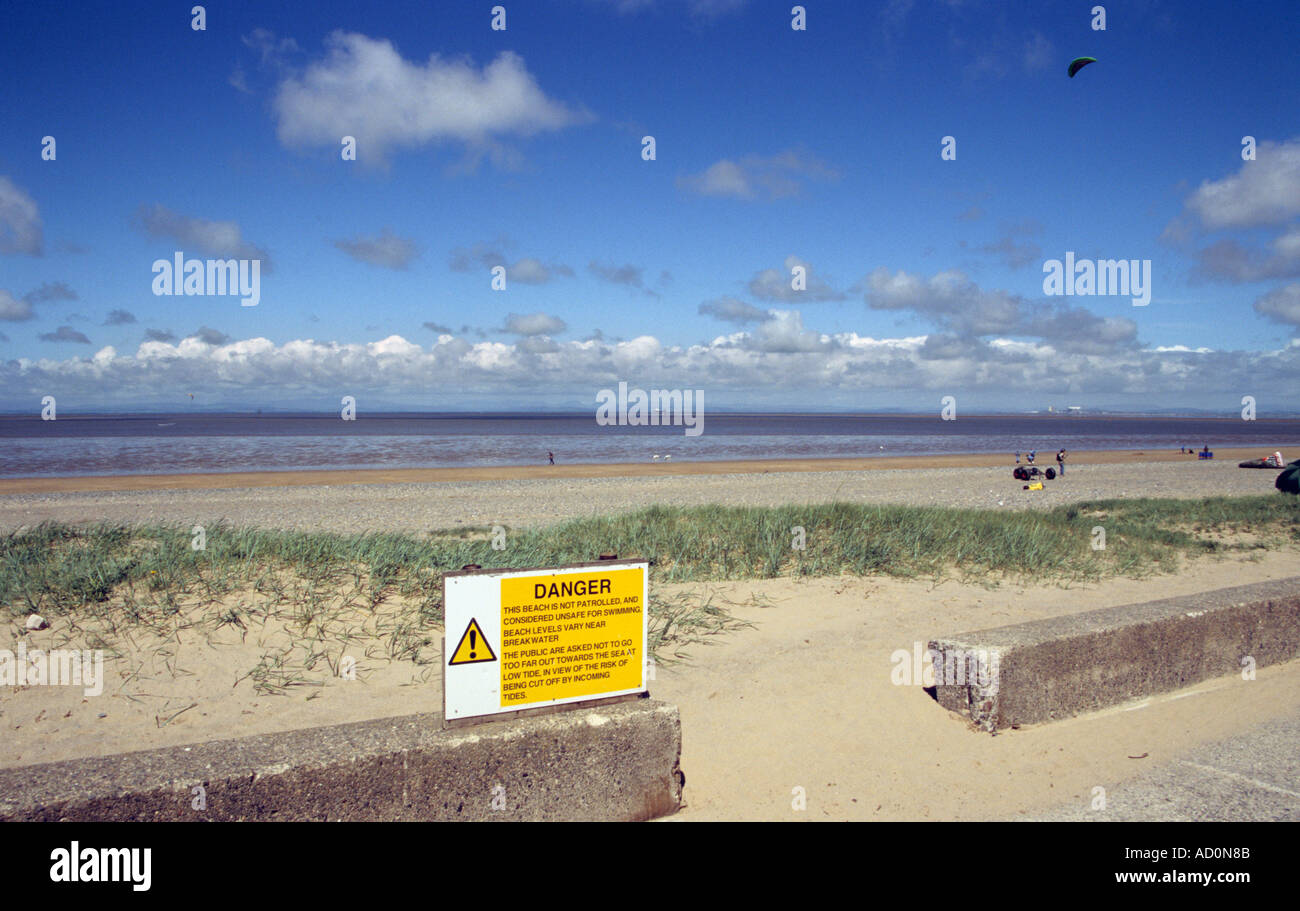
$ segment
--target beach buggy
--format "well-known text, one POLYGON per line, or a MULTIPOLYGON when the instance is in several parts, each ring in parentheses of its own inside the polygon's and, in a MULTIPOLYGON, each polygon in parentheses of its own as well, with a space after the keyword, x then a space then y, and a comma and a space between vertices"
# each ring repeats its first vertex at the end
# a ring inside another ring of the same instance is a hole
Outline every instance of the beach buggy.
POLYGON ((1054 479, 1057 475, 1056 469, 1050 467, 1042 469, 1035 465, 1029 465, 1023 466, 1017 465, 1013 470, 1013 477, 1019 480, 1029 480, 1033 478, 1043 477, 1050 480, 1054 479))

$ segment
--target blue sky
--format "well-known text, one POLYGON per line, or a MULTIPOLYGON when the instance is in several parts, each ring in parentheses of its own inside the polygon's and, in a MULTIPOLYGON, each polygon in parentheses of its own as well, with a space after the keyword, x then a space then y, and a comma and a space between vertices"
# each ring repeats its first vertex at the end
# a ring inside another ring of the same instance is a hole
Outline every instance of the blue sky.
POLYGON ((1300 9, 1289 3, 1106 2, 1106 30, 1092 29, 1094 3, 927 0, 806 3, 807 31, 791 30, 791 3, 727 0, 534 0, 506 4, 506 30, 491 30, 492 3, 206 3, 206 30, 194 31, 189 7, 122 2, 6 7, 0 41, 9 74, 0 121, 0 410, 35 411, 46 394, 64 411, 180 407, 193 391, 198 407, 332 409, 348 393, 364 408, 591 408, 597 390, 618 384, 704 389, 717 408, 933 409, 949 394, 968 412, 1057 406, 1238 409, 1242 394, 1256 395, 1261 414, 1297 408, 1277 392, 1300 380, 1300 63, 1294 53, 1300 9), (229 296, 154 296, 152 263, 179 250, 191 257, 259 259, 263 274, 256 308, 229 296), (1044 296, 1043 263, 1069 251, 1082 259, 1151 260, 1151 303, 1135 308, 1129 296, 1044 296), (1070 80, 1065 66, 1079 54, 1099 59, 1070 80), (341 136, 357 138, 357 161, 341 160, 341 136), (491 265, 506 267, 506 290, 491 289, 491 265), (790 289, 793 266, 807 270, 806 290, 790 289), (942 137, 956 138, 956 160, 941 159, 942 137), (1242 137, 1256 138, 1255 161, 1242 160, 1242 137), (56 160, 42 160, 42 137, 54 136, 56 160), (644 135, 655 137, 655 161, 642 159, 644 135))

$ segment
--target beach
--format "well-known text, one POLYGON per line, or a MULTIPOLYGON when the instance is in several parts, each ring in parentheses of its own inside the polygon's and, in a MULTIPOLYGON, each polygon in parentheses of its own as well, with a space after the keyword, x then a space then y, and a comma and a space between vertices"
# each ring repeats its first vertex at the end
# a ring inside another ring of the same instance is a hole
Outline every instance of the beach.
MULTIPOLYGON (((671 820, 955 820, 1023 818, 1061 806, 1086 808, 1098 784, 1110 789, 1160 764, 1176 762, 1206 742, 1238 736, 1300 712, 1300 661, 1262 669, 1254 682, 1228 677, 1133 705, 991 737, 971 732, 964 720, 941 709, 920 687, 891 685, 891 654, 942 632, 979 628, 1295 575, 1295 550, 1254 559, 1203 559, 1175 576, 1075 585, 1012 583, 996 587, 884 576, 773 580, 662 586, 663 591, 727 604, 734 616, 753 625, 688 648, 688 661, 658 667, 649 691, 680 707, 686 806, 671 820), (793 787, 806 790, 807 810, 792 809, 793 787)), ((282 647, 286 629, 274 621, 237 627, 139 631, 106 670, 104 693, 88 697, 77 687, 8 687, 0 721, 0 768, 442 710, 439 667, 387 659, 379 636, 361 635, 347 647, 359 660, 355 682, 318 672, 316 685, 293 686, 282 695, 259 694, 243 675, 264 651, 282 647)), ((57 648, 71 632, 63 621, 28 636, 29 648, 57 648)))
MULTIPOLYGON (((472 468, 13 479, 0 480, 0 531, 28 527, 44 521, 202 524, 219 521, 304 531, 358 532, 373 531, 425 532, 430 530, 500 525, 510 528, 537 527, 575 517, 617 513, 655 505, 770 506, 837 501, 998 509, 1040 509, 1074 501, 1120 497, 1197 497, 1273 493, 1277 471, 1240 469, 1236 462, 1260 456, 1259 448, 1218 450, 1212 461, 1173 451, 1093 451, 1069 453, 1065 477, 1045 482, 1043 491, 1027 491, 1012 476, 1013 456, 986 455, 889 458, 535 466, 472 468)), ((1054 453, 1042 452, 1036 465, 1055 468, 1054 453)))
MULTIPOLYGON (((1020 819, 1087 802, 1098 782, 1110 788, 1157 764, 1175 762, 1213 739, 1237 737, 1300 712, 1300 662, 1265 668, 1255 683, 1227 677, 1133 706, 990 737, 975 735, 916 686, 891 685, 891 654, 937 635, 1296 575, 1296 546, 1282 543, 1276 551, 1237 551, 1186 560, 1178 573, 1071 582, 989 577, 972 582, 875 574, 651 585, 658 596, 723 606, 735 621, 725 631, 690 644, 656 669, 650 693, 680 706, 687 805, 674 819, 1020 819), (791 810, 791 788, 806 791, 808 811, 791 810)), ((350 532, 542 526, 581 516, 618 513, 656 504, 762 506, 838 501, 1024 510, 1088 499, 1276 494, 1276 471, 1239 469, 1236 461, 1260 455, 1254 450, 1220 450, 1210 462, 1177 453, 1072 452, 1065 475, 1032 492, 1011 476, 1012 458, 993 456, 522 468, 18 480, 0 481, 0 528, 11 531, 45 521, 200 524, 218 521, 292 530, 350 532)), ((367 607, 364 578, 323 588, 281 572, 204 603, 197 589, 174 591, 149 609, 149 624, 112 629, 101 693, 51 686, 9 686, 0 713, 0 768, 421 712, 441 711, 441 626, 429 622, 418 662, 394 647, 396 630, 413 603, 396 590, 367 607), (336 615, 320 642, 304 639, 295 606, 320 596, 336 615), (329 668, 346 654, 356 658, 357 680, 343 680, 329 668)), ((18 619, 0 628, 0 649, 90 647, 107 628, 103 617, 53 616, 49 629, 25 633, 18 619)), ((1036 463, 1056 467, 1047 452, 1036 463)))

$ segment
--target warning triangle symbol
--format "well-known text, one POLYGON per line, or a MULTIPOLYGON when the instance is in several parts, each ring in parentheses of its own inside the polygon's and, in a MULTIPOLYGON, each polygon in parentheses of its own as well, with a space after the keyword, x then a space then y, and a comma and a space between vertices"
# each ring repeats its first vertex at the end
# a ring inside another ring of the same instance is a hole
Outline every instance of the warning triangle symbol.
POLYGON ((497 657, 492 650, 475 619, 471 619, 456 648, 449 663, 451 666, 464 664, 496 661, 497 657))

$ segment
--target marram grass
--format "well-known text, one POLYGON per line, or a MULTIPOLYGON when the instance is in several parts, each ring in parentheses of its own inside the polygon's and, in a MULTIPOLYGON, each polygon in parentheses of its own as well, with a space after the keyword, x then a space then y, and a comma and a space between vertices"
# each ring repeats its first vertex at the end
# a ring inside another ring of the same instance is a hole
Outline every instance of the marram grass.
MULTIPOLYGON (((1173 572, 1184 559, 1300 544, 1300 498, 1275 495, 1231 498, 1106 500, 1071 504, 1046 511, 1005 511, 837 503, 767 508, 721 507, 654 507, 614 516, 577 519, 547 528, 506 531, 504 550, 495 550, 490 528, 439 530, 424 535, 385 533, 348 535, 213 525, 205 528, 205 549, 193 551, 189 527, 155 525, 67 525, 50 523, 0 536, 0 600, 14 620, 29 613, 107 621, 109 630, 168 629, 186 605, 213 604, 211 626, 245 626, 241 610, 273 611, 311 641, 324 643, 341 604, 373 612, 385 601, 400 601, 398 615, 384 620, 384 649, 389 658, 420 663, 442 617, 441 574, 472 563, 491 568, 546 566, 591 561, 603 553, 652 560, 651 639, 662 660, 671 660, 685 645, 736 625, 723 605, 656 594, 654 584, 850 574, 956 578, 992 584, 1003 578, 1066 582, 1173 572), (231 593, 241 594, 238 606, 218 602, 231 593), (243 594, 255 595, 263 607, 247 607, 243 594), (1105 532, 1105 548, 1097 550, 1098 528, 1105 532)), ((252 675, 269 693, 301 681, 276 678, 277 658, 269 657, 252 675)), ((323 645, 310 656, 327 666, 338 659, 323 645)))

